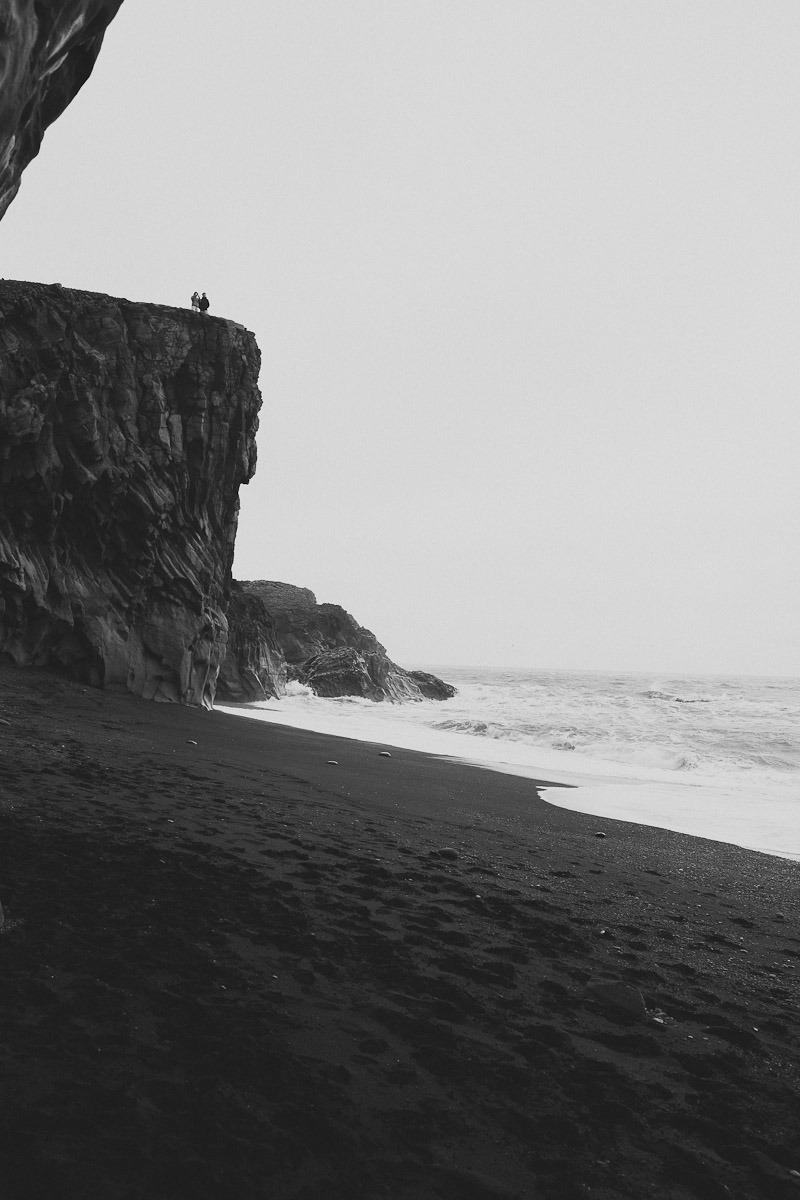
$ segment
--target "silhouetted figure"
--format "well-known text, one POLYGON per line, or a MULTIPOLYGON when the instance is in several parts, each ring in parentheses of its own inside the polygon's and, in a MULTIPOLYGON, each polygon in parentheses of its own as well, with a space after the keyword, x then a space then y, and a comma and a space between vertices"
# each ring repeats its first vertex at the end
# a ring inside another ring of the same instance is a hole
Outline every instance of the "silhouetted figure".
POLYGON ((196 290, 191 297, 191 306, 194 311, 199 311, 200 297, 199 293, 196 290))
POLYGON ((202 313, 206 313, 209 308, 210 304, 205 292, 203 292, 202 296, 199 301, 199 308, 202 313))

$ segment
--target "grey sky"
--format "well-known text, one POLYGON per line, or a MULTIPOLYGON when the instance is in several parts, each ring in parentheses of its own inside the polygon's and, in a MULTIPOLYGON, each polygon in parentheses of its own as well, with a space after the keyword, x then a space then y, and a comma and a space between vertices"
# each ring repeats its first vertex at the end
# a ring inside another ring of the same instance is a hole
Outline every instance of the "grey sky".
POLYGON ((401 662, 800 674, 800 493, 797 485, 800 282, 798 57, 800 8, 795 1, 677 0, 282 0, 125 0, 84 91, 50 131, 0 229, 0 273, 186 306, 195 287, 208 292, 213 310, 255 330, 263 355, 259 473, 243 493, 235 574, 296 582, 351 610, 401 662))

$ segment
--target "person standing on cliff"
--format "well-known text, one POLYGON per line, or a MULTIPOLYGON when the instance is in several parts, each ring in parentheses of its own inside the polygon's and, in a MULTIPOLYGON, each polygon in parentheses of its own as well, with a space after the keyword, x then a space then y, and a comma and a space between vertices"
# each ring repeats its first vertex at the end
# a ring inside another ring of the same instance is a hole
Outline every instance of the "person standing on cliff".
POLYGON ((206 313, 209 308, 210 304, 205 292, 203 292, 202 296, 199 301, 199 307, 202 313, 206 313))
POLYGON ((191 297, 191 303, 193 311, 199 311, 199 306, 200 298, 199 293, 195 290, 191 297))

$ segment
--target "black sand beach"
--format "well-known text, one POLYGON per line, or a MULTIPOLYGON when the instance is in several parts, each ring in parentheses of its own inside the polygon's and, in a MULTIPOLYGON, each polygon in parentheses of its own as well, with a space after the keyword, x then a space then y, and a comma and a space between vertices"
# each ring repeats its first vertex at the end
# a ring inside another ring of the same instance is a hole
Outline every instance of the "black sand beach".
POLYGON ((395 749, 329 737, 82 688, 42 672, 0 668, 0 894, 5 920, 0 936, 0 1195, 7 1200, 207 1200, 373 1200, 494 1200, 498 1198, 732 1198, 800 1196, 799 864, 668 832, 580 815, 542 803, 532 782, 395 749))

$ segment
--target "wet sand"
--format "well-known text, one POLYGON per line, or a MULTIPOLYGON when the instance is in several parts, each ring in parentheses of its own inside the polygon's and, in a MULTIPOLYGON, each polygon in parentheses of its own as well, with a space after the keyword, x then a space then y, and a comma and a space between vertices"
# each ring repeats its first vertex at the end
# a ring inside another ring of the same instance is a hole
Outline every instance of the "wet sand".
POLYGON ((5 1200, 79 1197, 83 1200, 374 1200, 441 1200, 800 1197, 799 864, 661 830, 586 816, 544 804, 530 780, 369 744, 84 689, 39 671, 0 667, 0 1044, 0 1195, 5 1200))

